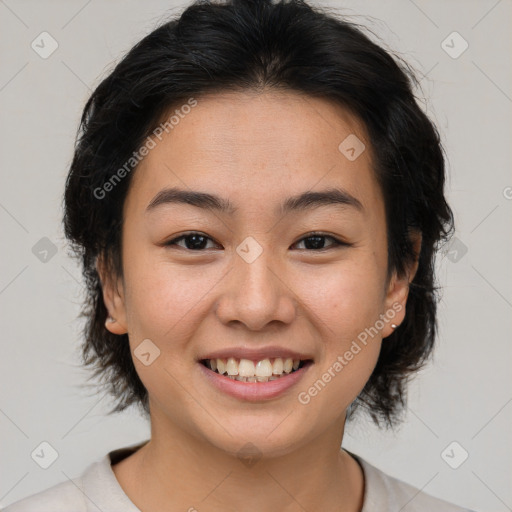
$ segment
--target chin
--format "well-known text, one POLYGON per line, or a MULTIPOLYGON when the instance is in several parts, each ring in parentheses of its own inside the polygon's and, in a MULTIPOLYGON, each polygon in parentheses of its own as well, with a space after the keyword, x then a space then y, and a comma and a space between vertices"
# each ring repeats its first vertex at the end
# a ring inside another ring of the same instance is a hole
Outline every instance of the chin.
POLYGON ((224 430, 218 423, 215 428, 208 428, 202 433, 204 440, 217 448, 238 458, 263 458, 270 459, 286 455, 298 449, 314 437, 311 432, 308 434, 303 421, 299 426, 292 418, 293 414, 287 418, 287 413, 278 415, 271 415, 267 420, 260 418, 248 418, 241 413, 238 421, 233 421, 228 425, 222 424, 227 428, 224 430))

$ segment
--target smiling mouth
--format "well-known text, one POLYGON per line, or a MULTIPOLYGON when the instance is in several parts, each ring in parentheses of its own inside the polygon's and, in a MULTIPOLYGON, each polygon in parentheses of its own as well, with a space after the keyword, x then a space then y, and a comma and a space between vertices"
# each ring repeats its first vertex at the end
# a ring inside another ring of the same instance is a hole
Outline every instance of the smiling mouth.
POLYGON ((246 359, 231 358, 211 359, 206 359, 200 360, 201 364, 210 370, 233 380, 244 382, 267 382, 283 378, 297 371, 305 366, 314 363, 311 359, 304 360, 288 358, 268 358, 257 361, 246 359))

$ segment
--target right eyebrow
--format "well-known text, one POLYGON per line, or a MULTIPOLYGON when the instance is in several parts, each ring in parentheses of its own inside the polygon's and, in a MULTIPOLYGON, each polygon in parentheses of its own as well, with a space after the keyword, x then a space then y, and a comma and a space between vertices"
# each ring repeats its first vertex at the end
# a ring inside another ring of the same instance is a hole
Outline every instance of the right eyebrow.
POLYGON ((147 207, 145 212, 150 212, 160 205, 174 203, 188 204, 200 208, 213 211, 217 211, 228 214, 233 214, 238 210, 229 200, 209 193, 185 190, 177 188, 165 188, 156 194, 147 207))

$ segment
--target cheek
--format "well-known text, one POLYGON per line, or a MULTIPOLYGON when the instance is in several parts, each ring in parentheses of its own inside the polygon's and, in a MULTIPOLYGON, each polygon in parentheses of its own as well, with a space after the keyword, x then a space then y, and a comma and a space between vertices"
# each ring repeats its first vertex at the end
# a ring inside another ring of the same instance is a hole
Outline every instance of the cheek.
POLYGON ((137 373, 151 396, 162 403, 173 396, 173 408, 177 411, 182 411, 186 406, 187 394, 183 395, 183 389, 172 376, 180 374, 183 378, 195 363, 193 350, 195 346, 189 342, 195 336, 202 317, 207 314, 209 292, 218 279, 209 278, 191 266, 178 268, 166 262, 153 261, 151 265, 146 259, 144 265, 134 266, 126 273, 132 285, 127 296, 127 311, 129 315, 129 340, 137 373), (157 353, 155 348, 150 347, 143 350, 138 347, 148 347, 141 342, 148 339, 160 350, 152 363, 147 367, 142 359, 137 360, 137 353, 150 351, 152 355, 157 353))
POLYGON ((346 398, 351 402, 364 386, 376 363, 381 348, 381 338, 378 321, 382 306, 381 281, 382 277, 377 266, 369 257, 365 265, 365 257, 350 261, 346 261, 339 265, 337 269, 331 269, 325 273, 309 273, 308 280, 302 282, 302 292, 307 298, 307 303, 312 312, 311 319, 323 338, 321 359, 319 361, 320 371, 325 372, 325 381, 329 381, 330 392, 346 398))
POLYGON ((315 288, 304 283, 304 290, 308 290, 310 302, 314 313, 311 317, 322 340, 321 355, 315 372, 300 391, 299 402, 306 405, 306 410, 314 416, 322 417, 325 422, 336 421, 347 407, 357 398, 373 372, 380 352, 381 344, 380 332, 371 329, 379 318, 381 303, 381 295, 379 291, 379 278, 376 271, 364 271, 356 266, 351 267, 347 265, 343 270, 323 280, 323 286, 315 288))
POLYGON ((132 331, 137 331, 144 337, 154 337, 158 339, 177 339, 182 337, 189 323, 194 324, 194 318, 207 307, 208 291, 212 289, 219 278, 215 271, 206 272, 193 265, 185 266, 174 265, 165 261, 154 261, 150 263, 148 259, 143 259, 141 264, 132 266, 127 272, 127 281, 131 283, 126 302, 128 313, 131 320, 132 331))
POLYGON ((368 258, 368 264, 365 264, 364 257, 343 261, 336 265, 332 265, 323 269, 319 268, 310 271, 300 279, 296 276, 294 289, 299 296, 303 297, 308 307, 314 310, 315 314, 321 319, 330 335, 341 334, 345 337, 354 334, 354 330, 363 329, 374 323, 379 314, 382 305, 381 278, 377 265, 368 258))

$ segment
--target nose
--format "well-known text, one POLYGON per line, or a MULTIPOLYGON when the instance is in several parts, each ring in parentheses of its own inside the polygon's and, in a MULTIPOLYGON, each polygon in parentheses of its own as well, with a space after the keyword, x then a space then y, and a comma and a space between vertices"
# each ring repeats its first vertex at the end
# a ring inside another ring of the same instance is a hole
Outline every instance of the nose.
POLYGON ((271 251, 267 248, 256 260, 249 263, 236 253, 234 260, 234 267, 227 275, 221 288, 221 293, 216 305, 216 313, 219 319, 225 324, 241 323, 249 330, 257 331, 262 330, 268 325, 276 323, 290 324, 296 316, 296 306, 297 302, 291 286, 287 281, 282 268, 265 255, 271 251))

